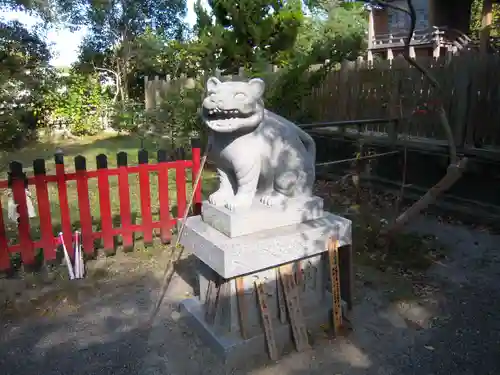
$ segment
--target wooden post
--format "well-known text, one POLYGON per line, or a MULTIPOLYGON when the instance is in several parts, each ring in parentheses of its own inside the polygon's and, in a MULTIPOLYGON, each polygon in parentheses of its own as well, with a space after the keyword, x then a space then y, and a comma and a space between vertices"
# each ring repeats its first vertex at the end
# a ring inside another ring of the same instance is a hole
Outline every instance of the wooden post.
MULTIPOLYGON (((348 109, 351 98, 352 87, 349 83, 350 69, 351 71, 352 66, 348 60, 343 60, 341 64, 339 75, 339 91, 343 94, 340 98, 338 105, 338 115, 340 119, 347 119, 349 116, 349 109, 348 109)), ((341 127, 338 131, 343 134, 345 133, 345 127, 341 127)))
POLYGON ((391 64, 392 64, 392 60, 394 59, 394 55, 392 50, 393 49, 389 48, 387 50, 387 61, 388 59, 391 64))
POLYGON ((439 58, 441 53, 442 39, 442 34, 440 30, 436 28, 434 28, 433 37, 434 42, 433 55, 434 58, 437 59, 439 58))
POLYGON ((371 54, 371 49, 373 48, 373 44, 375 35, 374 29, 375 31, 374 24, 374 12, 373 8, 371 8, 369 14, 368 36, 368 50, 371 54))
POLYGON ((284 295, 287 307, 293 337, 297 351, 302 351, 310 348, 307 331, 304 320, 302 310, 300 303, 300 297, 298 285, 295 283, 293 275, 293 268, 291 263, 279 267, 279 272, 284 292, 284 295))
POLYGON ((145 104, 145 109, 148 110, 152 108, 153 107, 151 101, 151 91, 150 86, 151 88, 151 83, 149 80, 148 76, 145 76, 144 79, 144 84, 145 104))
POLYGON ((205 303, 205 321, 209 324, 213 324, 215 321, 216 311, 218 306, 220 294, 220 280, 215 281, 210 279, 209 281, 206 294, 205 303))
POLYGON ((244 280, 243 277, 237 277, 235 281, 236 283, 236 291, 238 310, 238 314, 239 322, 241 337, 246 340, 248 336, 246 325, 247 319, 246 320, 247 312, 247 308, 245 298, 244 280))
POLYGON ((284 294, 283 286, 280 277, 279 270, 280 269, 276 268, 276 276, 277 284, 276 289, 277 287, 278 302, 279 318, 281 323, 285 325, 287 317, 286 308, 286 304, 284 294))
POLYGON ((340 280, 339 257, 338 249, 339 245, 339 241, 336 239, 331 239, 328 243, 328 251, 330 271, 331 286, 332 292, 333 302, 332 311, 333 331, 335 335, 338 335, 340 330, 342 326, 342 314, 341 297, 340 280))
POLYGON ((416 53, 415 48, 414 46, 410 46, 409 51, 409 56, 414 59, 415 57, 416 59, 416 53))
POLYGON ((451 74, 450 80, 452 80, 455 91, 455 95, 452 96, 454 110, 450 115, 450 122, 454 136, 455 142, 457 148, 464 147, 466 138, 469 107, 469 98, 470 96, 472 72, 475 60, 469 55, 466 55, 457 57, 448 68, 451 74))
POLYGON ((244 79, 246 75, 245 72, 245 68, 243 67, 239 67, 238 74, 238 78, 240 79, 244 79))
POLYGON ((491 29, 492 19, 492 0, 483 0, 482 13, 481 12, 482 20, 480 35, 480 51, 483 53, 487 53, 489 46, 490 33, 491 29))
POLYGON ((372 64, 373 62, 373 52, 369 49, 368 48, 367 55, 367 60, 369 64, 372 64))
POLYGON ((153 84, 154 90, 154 106, 156 109, 159 105, 161 100, 160 95, 160 83, 159 76, 155 76, 154 81, 154 86, 153 84))
POLYGON ((437 43, 434 48, 433 51, 433 56, 436 60, 437 59, 439 58, 441 53, 441 49, 440 44, 437 43))
POLYGON ((279 356, 278 349, 276 343, 272 322, 272 318, 270 314, 266 295, 263 284, 261 280, 255 280, 255 285, 256 293, 258 298, 259 308, 263 325, 265 337, 267 342, 268 352, 271 360, 277 360, 279 356))

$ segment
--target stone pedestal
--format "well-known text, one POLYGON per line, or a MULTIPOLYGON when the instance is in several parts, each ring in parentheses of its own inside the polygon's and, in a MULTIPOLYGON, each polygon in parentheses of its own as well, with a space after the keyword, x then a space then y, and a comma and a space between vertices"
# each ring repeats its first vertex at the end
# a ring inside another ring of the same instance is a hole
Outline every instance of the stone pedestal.
POLYGON ((261 204, 256 197, 251 210, 244 214, 232 212, 223 207, 217 207, 207 202, 202 203, 202 218, 203 222, 222 233, 231 238, 262 231, 297 224, 323 217, 323 199, 314 196, 312 197, 303 197, 291 199, 280 205, 271 208, 261 204))
POLYGON ((198 273, 200 298, 186 300, 181 305, 181 310, 209 345, 227 360, 234 361, 267 351, 254 284, 255 279, 263 282, 278 348, 283 348, 287 343, 291 343, 290 330, 285 304, 279 302, 283 292, 279 283, 277 267, 286 264, 293 264, 294 275, 299 288, 303 315, 308 329, 314 331, 329 322, 332 305, 328 258, 326 253, 327 243, 332 236, 339 240, 341 291, 345 311, 352 306, 351 221, 323 211, 323 201, 319 196, 288 201, 286 206, 268 208, 255 201, 255 208, 241 214, 233 213, 205 202, 202 207, 202 215, 188 218, 180 243, 199 259, 198 273), (237 289, 244 291, 237 297, 237 289))

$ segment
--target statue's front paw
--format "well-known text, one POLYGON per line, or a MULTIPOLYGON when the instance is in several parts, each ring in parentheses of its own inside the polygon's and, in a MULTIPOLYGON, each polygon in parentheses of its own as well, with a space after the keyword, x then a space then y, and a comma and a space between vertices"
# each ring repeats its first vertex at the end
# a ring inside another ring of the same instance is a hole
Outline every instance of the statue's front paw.
POLYGON ((277 192, 272 192, 271 194, 267 195, 263 195, 260 200, 260 202, 267 206, 275 206, 281 204, 286 198, 285 196, 277 192))
POLYGON ((252 204, 253 199, 253 195, 235 195, 233 199, 227 201, 227 202, 225 206, 228 210, 233 211, 244 209, 249 209, 252 204))
POLYGON ((216 206, 224 206, 229 199, 231 199, 232 195, 228 194, 227 192, 221 191, 216 191, 210 195, 208 199, 209 203, 210 203, 216 206))

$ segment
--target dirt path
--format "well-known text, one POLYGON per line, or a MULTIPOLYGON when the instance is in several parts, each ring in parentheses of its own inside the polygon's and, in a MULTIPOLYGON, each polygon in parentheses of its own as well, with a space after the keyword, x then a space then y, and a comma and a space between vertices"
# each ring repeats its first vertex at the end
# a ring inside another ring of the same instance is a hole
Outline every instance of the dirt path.
MULTIPOLYGON (((142 331, 139 324, 146 319, 156 298, 161 274, 159 265, 164 263, 152 257, 148 266, 130 271, 127 277, 116 277, 82 290, 79 297, 60 299, 57 306, 48 311, 40 304, 35 317, 2 323, 0 343, 0 367, 5 375, 58 374, 125 374, 218 375, 226 373, 261 375, 338 374, 455 374, 496 374, 500 369, 498 351, 500 340, 500 237, 451 226, 423 218, 412 226, 423 234, 434 234, 452 250, 448 259, 434 265, 423 275, 410 281, 365 267, 357 267, 357 297, 352 320, 354 330, 348 337, 331 342, 325 337, 318 337, 313 350, 303 353, 292 353, 276 363, 260 363, 249 360, 249 367, 226 372, 211 353, 179 319, 177 303, 192 291, 187 283, 178 276, 174 280, 152 331, 142 331)), ((122 259, 131 259, 129 254, 122 259)))

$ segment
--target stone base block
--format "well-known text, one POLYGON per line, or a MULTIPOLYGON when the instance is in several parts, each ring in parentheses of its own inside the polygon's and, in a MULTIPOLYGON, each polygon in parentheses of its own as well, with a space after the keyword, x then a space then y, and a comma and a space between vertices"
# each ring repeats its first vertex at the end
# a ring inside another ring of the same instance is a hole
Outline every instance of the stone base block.
MULTIPOLYGON (((201 216, 188 217, 180 243, 190 251, 198 258, 225 279, 228 279, 242 275, 249 274, 323 253, 327 250, 327 242, 332 236, 338 239, 341 247, 352 243, 351 236, 351 221, 342 217, 329 213, 324 213, 323 217, 298 224, 275 228, 247 235, 231 238, 220 232, 202 220, 201 216)), ((260 220, 266 219, 264 214, 260 220)))
MULTIPOLYGON (((265 339, 264 333, 257 335, 245 340, 235 333, 219 333, 205 322, 203 305, 196 299, 187 299, 181 302, 180 309, 183 318, 190 328, 195 331, 206 345, 228 365, 235 365, 247 361, 252 357, 267 355, 267 345, 265 339)), ((304 313, 309 312, 304 318, 309 332, 313 333, 321 331, 323 325, 328 324, 331 320, 331 311, 332 301, 331 294, 327 294, 322 308, 310 310, 304 309, 304 313)), ((289 324, 277 324, 274 321, 274 333, 277 346, 280 353, 294 342, 292 340, 291 328, 289 324)), ((347 312, 346 302, 342 301, 343 314, 346 316, 347 312)))
POLYGON ((254 233, 266 230, 297 224, 303 222, 317 219, 323 216, 323 199, 316 196, 310 197, 300 197, 287 200, 280 205, 269 207, 259 202, 259 198, 256 198, 251 208, 240 213, 230 211, 223 207, 214 206, 207 201, 203 202, 202 207, 202 220, 225 235, 231 238, 254 233))

